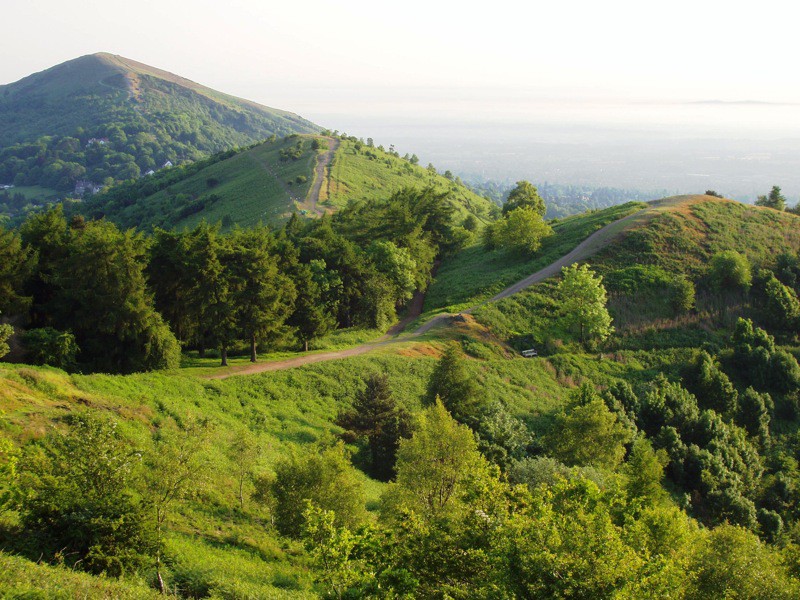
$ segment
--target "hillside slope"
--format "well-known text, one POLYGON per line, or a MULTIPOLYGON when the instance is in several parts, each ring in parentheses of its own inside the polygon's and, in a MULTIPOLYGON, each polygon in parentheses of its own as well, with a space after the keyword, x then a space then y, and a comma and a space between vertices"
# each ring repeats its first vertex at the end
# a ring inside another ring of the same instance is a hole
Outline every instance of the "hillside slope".
MULTIPOLYGON (((709 262, 716 253, 733 250, 747 257, 754 275, 761 268, 775 269, 778 255, 796 255, 800 249, 800 216, 704 195, 689 195, 662 199, 625 221, 614 243, 583 259, 598 273, 604 276, 604 283, 609 295, 609 307, 618 334, 613 345, 621 348, 692 347, 708 342, 716 343, 729 334, 738 316, 758 317, 758 307, 752 305, 752 299, 737 293, 722 296, 712 288, 708 279, 709 262), (690 282, 696 294, 694 309, 677 314, 671 303, 672 285, 681 279, 690 282)), ((547 339, 559 339, 564 333, 554 326, 552 317, 557 311, 552 299, 551 282, 545 282, 475 311, 476 318, 503 340, 529 339, 543 344, 547 339)))
POLYGON ((474 193, 465 186, 380 149, 367 147, 352 138, 342 139, 326 136, 298 135, 266 142, 235 154, 224 153, 201 163, 158 173, 152 177, 114 188, 89 200, 83 212, 94 217, 104 216, 125 227, 149 228, 153 226, 181 228, 194 225, 202 219, 212 222, 222 222, 225 229, 234 225, 249 226, 258 223, 279 223, 295 210, 308 214, 332 213, 352 200, 374 201, 386 199, 394 192, 404 187, 420 188, 430 186, 450 193, 460 221, 470 214, 485 220, 492 209, 492 203, 474 193), (332 159, 326 168, 324 162, 332 153, 332 159))
POLYGON ((40 185, 59 193, 72 192, 76 181, 87 179, 99 185, 137 177, 149 170, 158 170, 167 160, 174 164, 262 140, 274 134, 281 136, 319 131, 316 125, 294 114, 221 93, 174 74, 125 58, 104 52, 74 59, 0 88, 0 182, 25 187, 40 185))

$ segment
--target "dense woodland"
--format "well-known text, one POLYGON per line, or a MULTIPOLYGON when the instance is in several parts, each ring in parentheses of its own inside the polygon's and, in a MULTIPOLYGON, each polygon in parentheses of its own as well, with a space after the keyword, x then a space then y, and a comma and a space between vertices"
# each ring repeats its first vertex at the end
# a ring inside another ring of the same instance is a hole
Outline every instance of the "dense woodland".
POLYGON ((295 216, 278 232, 262 227, 220 234, 218 227, 204 223, 185 233, 157 230, 150 239, 132 230, 123 232, 107 221, 87 221, 77 215, 68 222, 60 206, 28 218, 18 232, 2 231, 3 271, 0 278, 5 293, 0 308, 4 315, 18 318, 26 331, 24 345, 30 361, 89 370, 120 373, 177 367, 182 346, 201 350, 218 348, 224 365, 228 349, 243 339, 249 344, 254 362, 258 343, 270 346, 293 337, 306 351, 318 337, 340 326, 385 329, 417 290, 427 288, 434 259, 462 248, 472 234, 455 221, 447 195, 436 191, 407 189, 380 203, 354 203, 331 218, 304 222, 295 216), (57 361, 44 349, 63 339, 72 339, 57 361))

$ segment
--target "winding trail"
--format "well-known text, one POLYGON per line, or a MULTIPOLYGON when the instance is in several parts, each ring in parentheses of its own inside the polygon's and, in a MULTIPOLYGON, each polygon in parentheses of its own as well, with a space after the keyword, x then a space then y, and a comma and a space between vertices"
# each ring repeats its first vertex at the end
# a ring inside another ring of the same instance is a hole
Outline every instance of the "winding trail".
POLYGON ((318 157, 317 164, 315 168, 315 172, 314 183, 307 196, 306 203, 310 203, 310 210, 319 215, 324 211, 318 210, 317 205, 323 183, 328 179, 326 171, 332 161, 334 155, 340 144, 340 140, 333 138, 327 138, 328 149, 325 153, 318 157))
MULTIPOLYGON (((632 225, 644 222, 661 210, 672 206, 698 201, 703 196, 676 196, 650 202, 647 207, 611 223, 594 232, 567 254, 542 269, 515 283, 491 298, 477 304, 461 312, 470 313, 483 305, 504 299, 555 275, 564 267, 592 256, 604 248, 632 225)), ((435 327, 445 324, 455 317, 456 313, 442 313, 436 315, 409 334, 401 335, 403 328, 421 314, 424 297, 417 296, 414 300, 407 316, 397 325, 390 329, 388 333, 377 340, 347 349, 313 354, 306 354, 288 359, 248 365, 237 370, 208 377, 214 379, 287 369, 314 363, 361 355, 391 344, 410 341, 426 333, 435 327)))

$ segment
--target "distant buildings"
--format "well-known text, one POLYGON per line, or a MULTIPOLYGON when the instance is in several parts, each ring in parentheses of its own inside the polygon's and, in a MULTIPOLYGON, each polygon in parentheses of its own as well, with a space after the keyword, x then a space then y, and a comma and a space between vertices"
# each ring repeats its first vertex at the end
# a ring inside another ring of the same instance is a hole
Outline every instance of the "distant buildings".
POLYGON ((102 190, 104 186, 102 184, 98 184, 88 180, 78 180, 75 185, 74 192, 75 195, 81 197, 87 194, 96 194, 102 190))
POLYGON ((95 144, 100 145, 105 145, 110 142, 108 138, 90 138, 87 143, 86 146, 87 148, 95 144))

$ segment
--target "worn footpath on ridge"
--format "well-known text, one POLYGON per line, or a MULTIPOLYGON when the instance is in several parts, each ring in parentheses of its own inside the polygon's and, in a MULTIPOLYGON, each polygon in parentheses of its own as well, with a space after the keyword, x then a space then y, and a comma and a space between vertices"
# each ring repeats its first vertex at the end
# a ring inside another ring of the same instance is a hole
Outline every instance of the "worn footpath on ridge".
MULTIPOLYGON (((488 300, 479 303, 461 312, 469 313, 481 306, 504 299, 557 274, 562 268, 583 260, 597 253, 625 231, 648 220, 662 210, 681 204, 698 201, 700 197, 683 195, 649 202, 648 207, 611 223, 594 232, 567 254, 544 268, 515 283, 488 300)), ((221 379, 233 376, 244 375, 287 369, 315 363, 361 355, 392 344, 411 341, 437 326, 446 324, 456 314, 452 313, 441 313, 436 315, 409 334, 402 335, 403 328, 421 314, 422 301, 413 302, 408 315, 397 325, 390 329, 387 334, 375 341, 342 350, 300 355, 292 358, 248 365, 222 374, 209 376, 212 379, 221 379)))

